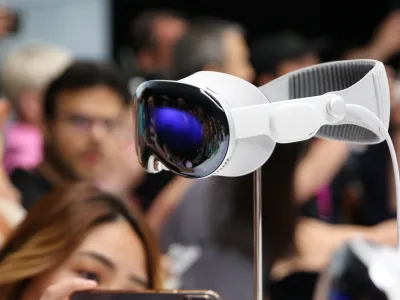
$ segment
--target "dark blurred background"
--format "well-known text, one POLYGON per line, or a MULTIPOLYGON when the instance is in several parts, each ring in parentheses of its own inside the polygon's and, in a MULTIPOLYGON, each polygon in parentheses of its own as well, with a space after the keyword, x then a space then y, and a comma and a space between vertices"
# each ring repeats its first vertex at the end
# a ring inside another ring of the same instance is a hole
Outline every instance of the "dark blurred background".
MULTIPOLYGON (((185 289, 214 289, 226 300, 253 299, 253 233, 252 176, 240 177, 232 181, 190 181, 167 172, 147 174, 139 164, 135 153, 126 145, 135 146, 131 101, 139 83, 153 79, 179 80, 199 71, 216 71, 226 73, 261 86, 290 72, 323 62, 335 60, 369 58, 381 61, 386 65, 391 98, 390 131, 396 153, 400 152, 400 0, 380 0, 369 4, 364 0, 245 1, 209 0, 196 1, 176 0, 0 0, 0 95, 11 103, 11 118, 0 130, 5 132, 3 167, 0 164, 0 187, 5 186, 10 195, 21 194, 21 204, 27 208, 53 186, 51 182, 71 177, 58 163, 80 169, 80 153, 93 153, 92 149, 81 149, 78 134, 84 140, 93 138, 93 120, 103 120, 112 110, 107 106, 115 100, 99 105, 104 86, 113 88, 113 84, 95 83, 100 74, 95 68, 89 75, 68 75, 78 82, 78 88, 64 88, 75 95, 76 90, 84 90, 94 97, 70 97, 76 111, 67 111, 71 118, 57 117, 57 122, 75 130, 65 137, 51 129, 52 122, 42 123, 42 105, 49 85, 75 58, 116 62, 123 89, 117 93, 129 102, 121 109, 127 120, 114 116, 106 118, 122 124, 117 131, 102 135, 98 143, 105 149, 112 148, 104 157, 104 164, 90 162, 76 178, 104 183, 106 188, 141 209, 160 242, 164 254, 168 256, 172 245, 183 245, 186 251, 200 246, 204 254, 181 274, 174 274, 166 284, 185 289), (67 153, 51 153, 42 150, 69 148, 73 149, 67 153), (46 174, 43 163, 53 168, 57 176, 46 174), (54 140, 44 138, 42 130, 54 133, 54 140), (80 86, 80 80, 94 82, 93 87, 80 86), (91 112, 84 110, 86 101, 90 102, 91 112), (198 17, 209 17, 208 22, 199 22, 198 17), (220 212, 228 212, 224 220, 220 212), (95 171, 101 166, 105 172, 95 171)), ((265 286, 270 300, 311 299, 318 279, 335 251, 351 238, 364 235, 379 243, 396 244, 396 209, 389 152, 386 143, 369 146, 351 145, 337 141, 313 139, 306 142, 278 146, 264 168, 263 175, 264 258, 265 286)), ((5 228, 4 235, 12 232, 12 226, 5 228)))
POLYGON ((149 1, 113 0, 112 4, 113 44, 113 55, 116 59, 118 50, 126 41, 127 30, 129 22, 141 11, 151 8, 170 8, 179 10, 191 17, 210 15, 236 21, 244 25, 248 31, 249 43, 262 34, 282 30, 295 30, 307 38, 320 38, 329 39, 330 43, 329 50, 323 53, 323 60, 333 60, 345 49, 360 46, 369 40, 375 27, 389 11, 400 7, 400 0, 385 0, 369 4, 365 1, 353 0, 319 1, 315 0, 297 1, 260 1, 252 0, 235 2, 226 0, 209 0, 195 1, 175 0, 166 2, 158 0, 149 1))

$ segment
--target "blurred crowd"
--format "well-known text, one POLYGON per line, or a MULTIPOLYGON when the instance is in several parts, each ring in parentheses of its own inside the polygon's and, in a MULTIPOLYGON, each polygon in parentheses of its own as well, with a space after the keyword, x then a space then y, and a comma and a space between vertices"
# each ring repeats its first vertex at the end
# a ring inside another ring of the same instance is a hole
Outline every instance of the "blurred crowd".
MULTIPOLYGON (((213 177, 200 180, 191 180, 165 172, 150 175, 143 170, 136 157, 132 109, 136 87, 143 81, 154 79, 177 80, 203 70, 228 73, 260 86, 291 71, 323 62, 320 54, 330 45, 318 40, 308 40, 294 31, 281 31, 263 35, 249 45, 246 39, 246 29, 236 22, 212 17, 188 18, 176 10, 145 10, 135 18, 128 29, 129 47, 120 53, 120 63, 76 58, 69 49, 50 43, 27 43, 14 48, 6 56, 0 68, 0 122, 3 135, 0 145, 2 163, 0 170, 0 299, 63 299, 75 291, 99 287, 117 289, 212 289, 226 300, 241 300, 254 298, 253 245, 253 188, 251 175, 234 178, 213 177)), ((335 251, 348 240, 361 236, 380 244, 397 245, 396 203, 390 158, 386 143, 369 146, 359 146, 331 140, 313 139, 306 142, 278 145, 271 157, 263 167, 263 249, 266 299, 312 299, 319 278, 335 251)), ((400 147, 400 101, 398 69, 391 63, 400 53, 400 10, 393 10, 378 25, 367 45, 342 52, 342 60, 364 58, 377 59, 386 64, 391 94, 390 133, 397 152, 400 147)), ((4 6, 0 11, 0 38, 18 33, 18 17, 4 6)))

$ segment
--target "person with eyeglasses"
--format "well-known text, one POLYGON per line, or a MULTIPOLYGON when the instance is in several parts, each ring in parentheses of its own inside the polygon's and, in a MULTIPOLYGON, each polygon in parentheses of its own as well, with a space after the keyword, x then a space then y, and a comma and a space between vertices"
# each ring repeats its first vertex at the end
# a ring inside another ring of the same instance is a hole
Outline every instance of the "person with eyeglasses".
POLYGON ((28 210, 43 195, 58 186, 82 180, 88 180, 97 184, 102 188, 119 196, 128 197, 133 181, 138 180, 143 173, 136 159, 133 149, 133 122, 128 115, 131 110, 131 97, 127 84, 116 68, 109 64, 91 61, 75 61, 60 75, 49 84, 43 98, 44 159, 40 165, 31 171, 20 169, 15 170, 11 175, 12 182, 20 192, 22 205, 28 210))

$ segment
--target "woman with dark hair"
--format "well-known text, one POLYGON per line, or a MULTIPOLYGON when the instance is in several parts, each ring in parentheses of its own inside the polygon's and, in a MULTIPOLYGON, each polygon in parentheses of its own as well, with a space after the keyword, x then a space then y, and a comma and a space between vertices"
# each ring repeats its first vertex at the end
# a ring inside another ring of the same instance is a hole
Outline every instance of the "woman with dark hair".
POLYGON ((90 290, 95 288, 132 290, 139 289, 160 289, 159 262, 159 252, 148 228, 137 212, 125 206, 118 198, 103 192, 89 184, 81 183, 60 189, 56 189, 37 202, 5 244, 0 254, 0 299, 47 300, 65 299, 78 290, 90 290))

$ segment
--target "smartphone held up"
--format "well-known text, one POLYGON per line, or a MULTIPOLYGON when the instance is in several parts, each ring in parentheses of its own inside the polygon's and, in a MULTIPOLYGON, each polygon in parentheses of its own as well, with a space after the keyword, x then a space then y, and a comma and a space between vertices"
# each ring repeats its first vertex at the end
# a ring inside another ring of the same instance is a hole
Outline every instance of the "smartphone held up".
POLYGON ((129 291, 116 291, 98 290, 93 291, 77 292, 71 296, 70 300, 221 300, 218 294, 212 291, 204 290, 199 290, 189 291, 185 290, 179 291, 137 291, 133 292, 129 291))

